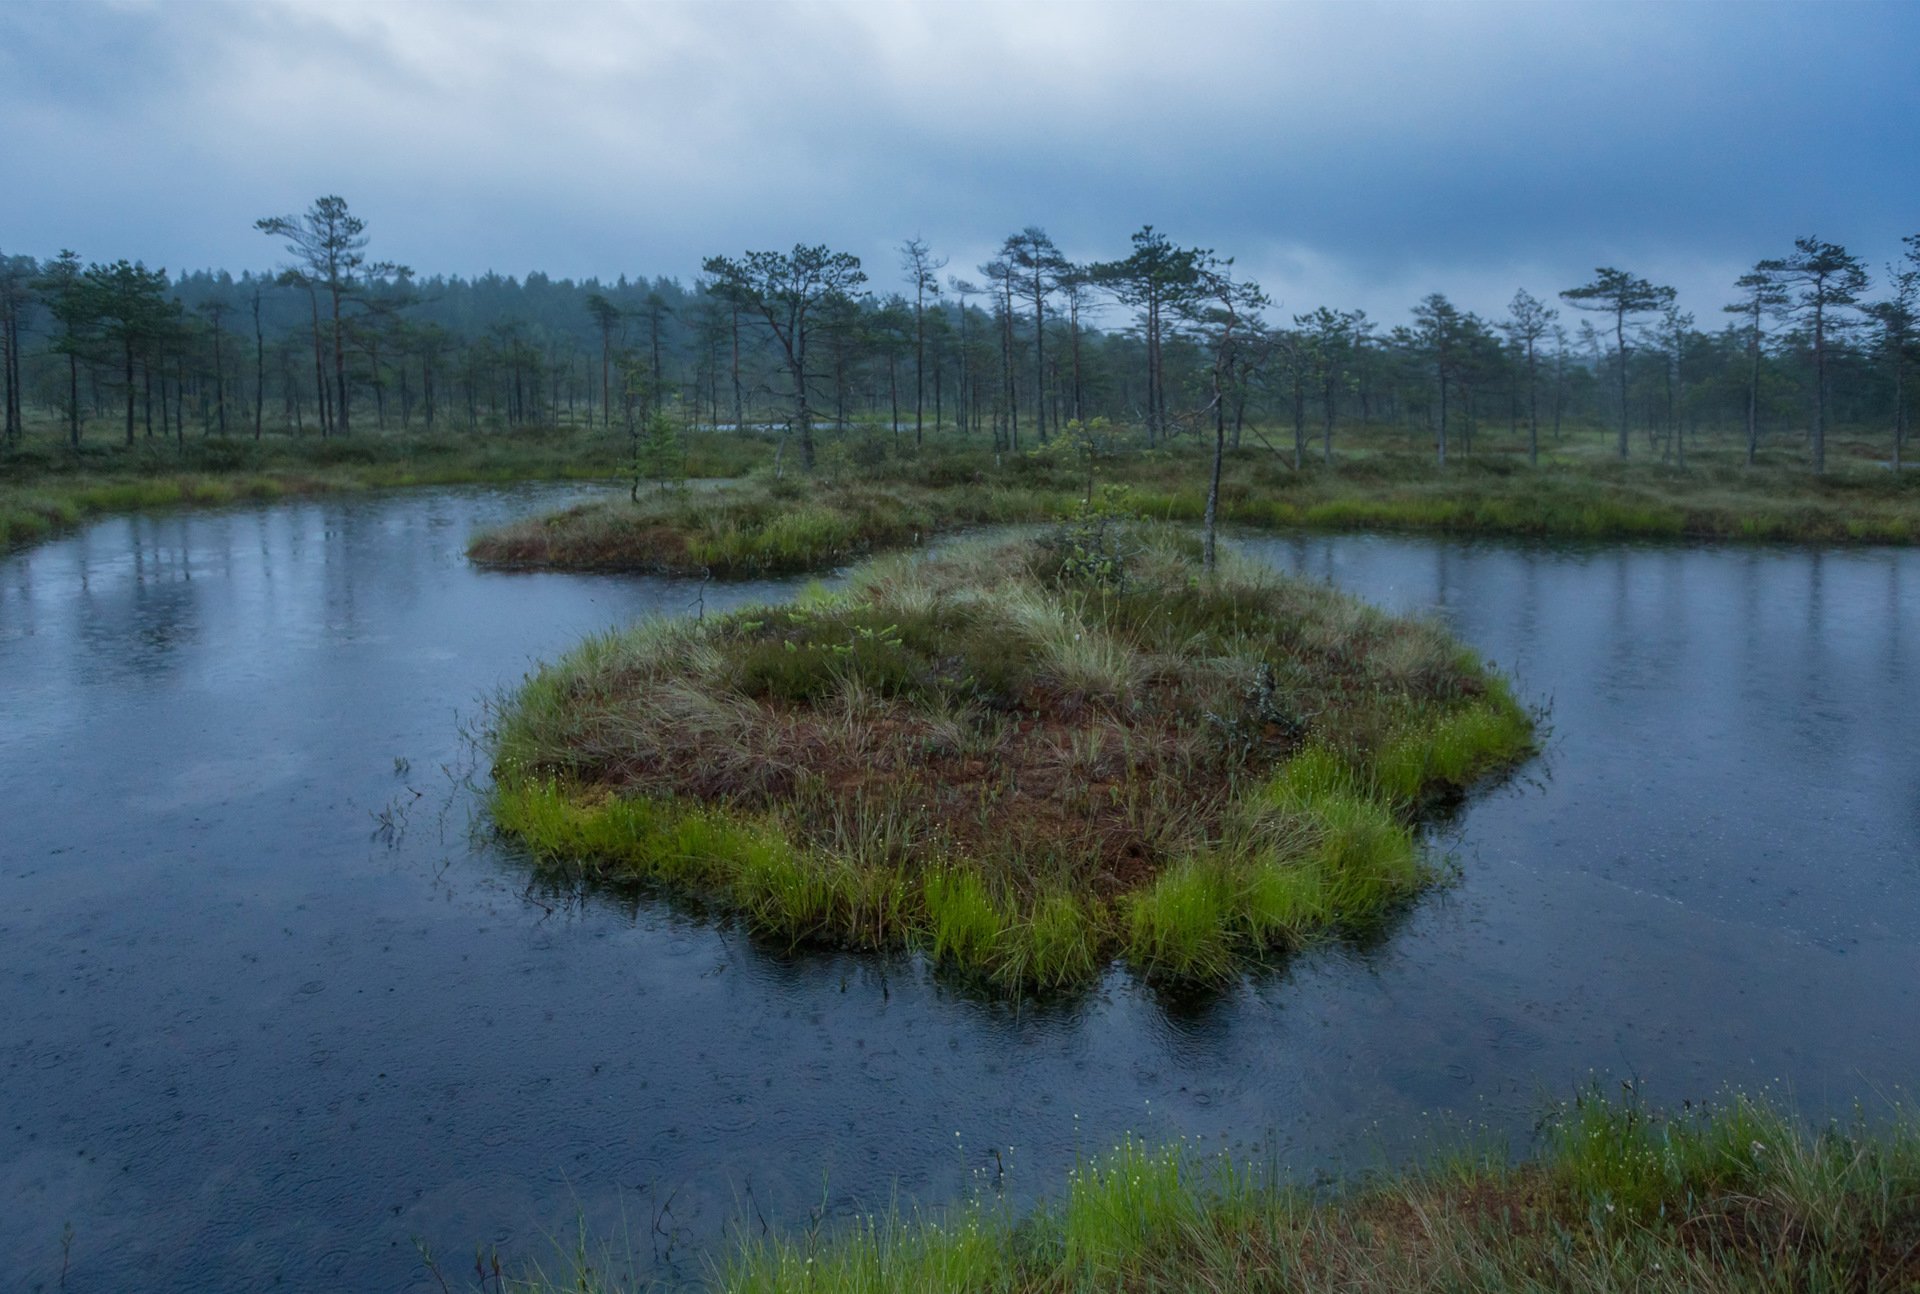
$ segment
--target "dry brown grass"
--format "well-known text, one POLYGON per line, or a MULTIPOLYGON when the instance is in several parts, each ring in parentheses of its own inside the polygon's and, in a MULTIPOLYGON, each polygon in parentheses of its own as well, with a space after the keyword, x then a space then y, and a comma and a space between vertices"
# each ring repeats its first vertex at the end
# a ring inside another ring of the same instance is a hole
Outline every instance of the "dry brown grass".
POLYGON ((1046 539, 979 545, 927 561, 889 560, 867 569, 843 596, 662 625, 594 641, 530 683, 511 707, 500 738, 498 816, 543 852, 613 874, 696 873, 706 887, 753 875, 744 905, 793 938, 871 938, 875 894, 909 943, 925 930, 939 954, 987 962, 998 979, 1036 978, 1033 948, 1054 944, 1079 978, 1124 938, 1150 973, 1218 975, 1242 952, 1376 917, 1424 880, 1405 819, 1432 788, 1462 786, 1528 749, 1531 729, 1511 697, 1435 625, 1385 616, 1326 588, 1231 564, 1209 575, 1177 534, 1102 524, 1046 539), (704 837, 697 866, 666 820, 694 810, 756 827, 758 844, 704 837), (590 826, 566 808, 589 796, 598 808, 590 826), (782 860, 740 861, 778 840, 782 860), (1067 939, 1069 907, 1085 938, 1067 939))

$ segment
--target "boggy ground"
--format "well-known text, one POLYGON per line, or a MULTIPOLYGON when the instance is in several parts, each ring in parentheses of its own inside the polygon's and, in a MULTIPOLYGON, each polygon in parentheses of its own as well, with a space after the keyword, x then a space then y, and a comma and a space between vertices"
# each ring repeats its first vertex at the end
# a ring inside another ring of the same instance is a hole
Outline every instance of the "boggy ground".
POLYGON ((909 484, 787 479, 749 482, 723 491, 649 490, 635 500, 616 498, 583 504, 481 533, 469 544, 469 556, 480 564, 510 568, 623 571, 730 578, 755 578, 829 569, 881 550, 906 546, 945 530, 970 524, 1021 521, 1053 515, 1056 503, 1051 495, 1015 488, 930 489, 909 484))
MULTIPOLYGON (((1205 509, 1208 447, 1191 437, 1150 449, 1128 433, 1066 436, 1027 452, 997 454, 980 441, 950 434, 896 450, 878 441, 830 442, 819 476, 749 480, 720 494, 652 490, 636 503, 608 499, 477 535, 468 550, 475 560, 494 565, 746 577, 825 569, 968 523, 1051 521, 1102 493, 1118 496, 1127 510, 1168 521, 1200 521, 1205 509)), ((1753 467, 1723 449, 1698 452, 1688 468, 1642 460, 1625 463, 1595 451, 1591 436, 1551 448, 1536 467, 1507 447, 1436 466, 1430 455, 1407 449, 1404 435, 1354 434, 1337 460, 1293 466, 1290 457, 1258 444, 1227 453, 1219 513, 1225 522, 1271 528, 1404 530, 1588 540, 1633 539, 1905 544, 1920 539, 1920 472, 1893 473, 1856 456, 1836 458, 1835 471, 1818 478, 1774 453, 1753 467)))
MULTIPOLYGON (((990 1192, 942 1215, 870 1217, 827 1235, 773 1235, 743 1225, 735 1249, 718 1262, 712 1287, 743 1294, 875 1292, 1249 1291, 1294 1294, 1427 1291, 1518 1291, 1883 1294, 1920 1289, 1920 1119, 1908 1108, 1886 1121, 1811 1129, 1768 1101, 1734 1097, 1712 1108, 1662 1117, 1630 1094, 1614 1100, 1587 1096, 1550 1114, 1536 1158, 1514 1166, 1498 1147, 1439 1155, 1405 1173, 1324 1194, 1287 1186, 1269 1166, 1129 1141, 1070 1174, 1063 1198, 1019 1219, 990 1192)), ((574 1259, 567 1289, 613 1294, 603 1266, 574 1259)), ((536 1273, 528 1290, 559 1289, 536 1273)))
POLYGON ((787 942, 919 948, 931 958, 1013 991, 1085 984, 1117 955, 1151 978, 1215 980, 1262 953, 1375 922, 1430 880, 1411 829, 1421 806, 1519 760, 1532 749, 1533 725, 1502 682, 1436 626, 1383 614, 1334 591, 1230 562, 1206 573, 1189 538, 1090 514, 1044 538, 973 546, 923 561, 886 560, 863 571, 848 592, 701 621, 663 621, 592 640, 530 680, 498 716, 493 817, 544 860, 605 877, 660 880, 738 911, 753 928, 787 942))
MULTIPOLYGON (((1630 464, 1614 459, 1612 431, 1584 427, 1544 441, 1539 466, 1528 465, 1521 439, 1487 433, 1441 469, 1421 437, 1396 426, 1342 426, 1331 462, 1312 455, 1296 470, 1284 434, 1252 427, 1226 461, 1221 515, 1235 523, 1329 529, 1368 528, 1588 538, 1664 538, 1891 543, 1920 541, 1920 471, 1888 472, 1877 438, 1834 435, 1827 476, 1810 475, 1798 450, 1774 439, 1750 468, 1736 437, 1702 437, 1689 451, 1687 468, 1664 464, 1640 446, 1630 464)), ((633 525, 631 505, 594 510, 530 541, 533 523, 503 540, 502 563, 745 575, 823 568, 967 521, 1050 521, 1087 494, 1090 475, 1127 489, 1137 510, 1168 519, 1197 520, 1203 507, 1208 446, 1192 435, 1149 449, 1139 429, 1113 428, 1066 435, 1019 453, 995 454, 983 436, 932 428, 923 447, 893 446, 871 428, 821 432, 821 474, 806 485, 761 483, 740 493, 735 517, 674 507, 676 495, 645 484, 641 514, 658 509, 665 526, 633 525), (866 487, 866 501, 835 501, 822 482, 866 487)), ((561 479, 627 481, 636 470, 629 437, 581 425, 422 431, 364 429, 331 439, 276 429, 262 436, 141 437, 130 447, 96 428, 78 453, 66 446, 62 427, 42 421, 17 445, 0 445, 0 550, 53 535, 102 514, 370 488, 561 479)), ((765 435, 697 429, 682 436, 672 477, 739 477, 775 461, 777 442, 765 435)))
MULTIPOLYGON (((97 436, 75 452, 56 429, 38 429, 20 445, 0 445, 0 552, 69 530, 95 516, 374 489, 545 480, 607 480, 631 473, 632 451, 626 436, 576 428, 521 428, 510 431, 362 432, 328 438, 272 430, 260 438, 192 435, 182 440, 140 438, 131 446, 97 436)), ((769 460, 773 451, 762 438, 703 432, 686 437, 680 470, 690 477, 737 477, 769 460)))

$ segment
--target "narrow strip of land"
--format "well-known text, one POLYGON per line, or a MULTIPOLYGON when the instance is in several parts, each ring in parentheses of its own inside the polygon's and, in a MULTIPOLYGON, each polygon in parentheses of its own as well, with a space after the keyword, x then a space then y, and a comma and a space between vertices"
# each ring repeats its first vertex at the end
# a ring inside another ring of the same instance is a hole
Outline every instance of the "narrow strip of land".
MULTIPOLYGON (((1811 1128, 1766 1103, 1736 1097, 1713 1109, 1662 1116, 1634 1100, 1586 1097, 1552 1113, 1536 1158, 1512 1165, 1499 1148, 1462 1149, 1406 1171, 1327 1194, 1284 1185, 1270 1166, 1130 1141, 1073 1171, 1056 1201, 1023 1218, 989 1194, 944 1213, 870 1216, 816 1237, 743 1228, 733 1251, 721 1259, 715 1286, 739 1294, 874 1291, 1236 1291, 1262 1292, 1567 1291, 1597 1294, 1903 1291, 1920 1287, 1920 1120, 1907 1110, 1883 1124, 1811 1128)), ((577 1288, 611 1291, 596 1281, 577 1288)))

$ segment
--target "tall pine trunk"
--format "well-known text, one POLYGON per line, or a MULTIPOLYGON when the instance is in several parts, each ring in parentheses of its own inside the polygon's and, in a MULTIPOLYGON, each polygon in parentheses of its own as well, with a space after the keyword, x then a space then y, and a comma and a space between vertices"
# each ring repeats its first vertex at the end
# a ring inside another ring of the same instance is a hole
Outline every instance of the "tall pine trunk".
POLYGON ((253 301, 253 315, 256 332, 256 381, 254 419, 254 437, 256 441, 260 440, 263 430, 264 398, 264 336, 262 328, 260 292, 256 286, 253 301))
POLYGON ((332 289, 332 317, 336 397, 336 427, 342 436, 350 434, 350 406, 346 375, 343 320, 341 313, 341 290, 336 284, 332 289))
MULTIPOLYGON (((135 398, 133 341, 129 338, 123 342, 125 396, 125 444, 130 447, 135 443, 135 398)), ((151 376, 150 371, 147 375, 148 397, 148 434, 151 435, 151 411, 150 396, 151 376)))

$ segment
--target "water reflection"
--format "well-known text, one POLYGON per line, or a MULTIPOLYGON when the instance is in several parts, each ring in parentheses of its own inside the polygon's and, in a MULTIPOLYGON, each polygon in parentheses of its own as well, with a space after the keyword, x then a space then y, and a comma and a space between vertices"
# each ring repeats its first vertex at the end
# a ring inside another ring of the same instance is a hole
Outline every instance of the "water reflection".
MULTIPOLYGON (((670 580, 483 574, 460 558, 471 528, 566 498, 566 490, 425 493, 109 521, 0 563, 0 1020, 0 1240, 21 1283, 56 1279, 62 1224, 74 1223, 74 1288, 407 1287, 421 1283, 412 1237, 447 1253, 489 1241, 529 1253, 581 1211, 608 1230, 672 1192, 675 1242, 660 1268, 690 1270, 744 1195, 775 1221, 804 1219, 828 1176, 833 1204, 951 1196, 1010 1145, 1014 1196, 1052 1188, 1062 1167, 1127 1131, 1271 1145, 1301 1173, 1362 1167, 1403 1152, 1443 1109, 1525 1135, 1542 1092, 1561 1092, 1591 1069, 1639 1072, 1664 1099, 1779 1078, 1816 1109, 1905 1083, 1920 1064, 1920 690, 1913 687, 1915 553, 1741 548, 1558 548, 1363 536, 1248 538, 1249 553, 1400 610, 1439 615, 1553 709, 1554 748, 1519 781, 1471 803, 1436 833, 1462 875, 1369 946, 1334 945, 1207 998, 1171 1001, 1117 973, 1069 1003, 1007 1005, 896 958, 782 954, 684 904, 531 885, 523 859, 465 828, 470 805, 439 770, 462 761, 456 723, 478 698, 590 632, 645 614, 682 614, 692 594, 670 580), (411 803, 404 832, 373 838, 395 802, 411 803)), ((708 589, 712 609, 783 592, 766 586, 708 589)))

